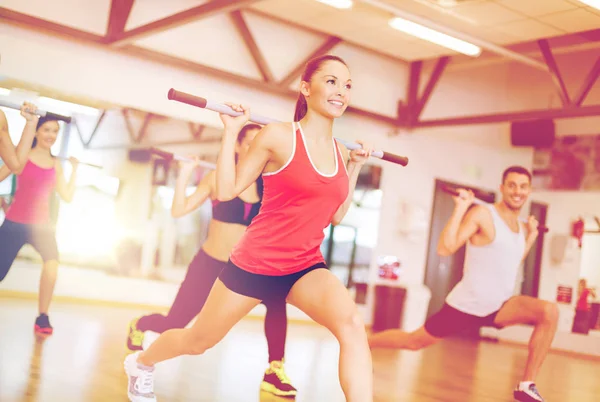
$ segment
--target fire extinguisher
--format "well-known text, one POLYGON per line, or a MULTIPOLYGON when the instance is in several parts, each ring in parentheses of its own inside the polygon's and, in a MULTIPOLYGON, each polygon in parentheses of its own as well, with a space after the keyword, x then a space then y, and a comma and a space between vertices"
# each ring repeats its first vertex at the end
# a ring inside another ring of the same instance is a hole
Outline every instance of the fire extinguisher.
POLYGON ((579 248, 583 247, 582 246, 582 243, 584 231, 584 220, 580 217, 579 219, 572 223, 572 236, 576 238, 578 241, 579 248))

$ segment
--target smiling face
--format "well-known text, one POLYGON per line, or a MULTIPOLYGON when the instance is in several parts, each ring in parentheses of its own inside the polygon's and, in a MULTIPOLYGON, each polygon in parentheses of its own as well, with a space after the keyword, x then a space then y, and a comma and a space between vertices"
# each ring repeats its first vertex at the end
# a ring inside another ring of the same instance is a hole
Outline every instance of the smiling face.
POLYGON ((36 141, 37 139, 36 147, 38 147, 49 150, 55 143, 59 132, 60 127, 57 121, 50 120, 45 122, 37 129, 36 134, 36 141))
POLYGON ((308 80, 301 82, 301 94, 305 97, 309 109, 321 115, 331 118, 336 118, 342 116, 350 101, 350 95, 352 84, 348 67, 342 62, 334 60, 328 60, 320 64, 320 66, 308 80))
POLYGON ((500 188, 504 204, 510 209, 514 211, 519 211, 526 202, 531 191, 531 183, 529 175, 517 172, 509 172, 506 176, 500 188))

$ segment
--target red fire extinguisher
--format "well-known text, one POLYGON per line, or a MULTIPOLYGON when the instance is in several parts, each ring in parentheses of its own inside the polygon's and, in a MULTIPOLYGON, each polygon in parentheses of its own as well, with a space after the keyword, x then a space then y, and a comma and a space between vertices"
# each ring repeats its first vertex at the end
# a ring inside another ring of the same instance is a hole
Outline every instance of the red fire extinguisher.
POLYGON ((576 238, 577 238, 579 247, 580 248, 582 247, 582 243, 584 231, 584 220, 580 217, 579 219, 572 223, 572 236, 576 238))

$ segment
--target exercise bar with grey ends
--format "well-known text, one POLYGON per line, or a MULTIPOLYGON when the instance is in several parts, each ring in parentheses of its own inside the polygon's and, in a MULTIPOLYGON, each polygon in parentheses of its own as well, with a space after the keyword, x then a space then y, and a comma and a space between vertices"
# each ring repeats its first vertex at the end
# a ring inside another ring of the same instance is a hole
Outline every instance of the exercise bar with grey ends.
MULTIPOLYGON (((177 101, 216 112, 233 116, 238 116, 243 113, 233 111, 229 106, 213 102, 204 98, 200 97, 176 90, 171 88, 168 93, 168 99, 177 101)), ((395 154, 383 151, 373 151, 371 155, 372 156, 394 163, 404 166, 408 165, 408 158, 404 156, 400 156, 395 154)), ((250 121, 263 125, 275 122, 278 120, 250 113, 250 121)), ((360 144, 347 141, 342 139, 337 138, 335 139, 344 144, 350 150, 358 149, 362 148, 360 144)))
MULTIPOLYGON (((36 114, 41 117, 48 117, 53 118, 57 120, 64 121, 67 123, 71 122, 71 116, 65 116, 53 113, 37 108, 36 114)), ((11 101, 5 98, 0 97, 0 107, 5 107, 20 110, 22 105, 11 101)))
MULTIPOLYGON (((473 194, 475 198, 473 202, 475 204, 481 205, 488 204, 486 201, 482 200, 482 198, 487 198, 495 194, 487 192, 474 189, 476 190, 472 190, 473 194)), ((458 189, 445 185, 441 187, 443 191, 450 194, 454 196, 458 196, 459 194, 458 189)), ((550 230, 548 228, 542 225, 538 225, 538 231, 541 233, 546 233, 550 230)), ((520 220, 524 223, 528 223, 526 221, 520 220)))
MULTIPOLYGON (((79 161, 77 162, 81 165, 84 165, 95 168, 102 169, 103 169, 103 166, 86 162, 79 161)), ((69 161, 69 158, 67 157, 57 157, 57 159, 68 161, 69 161)))
MULTIPOLYGON (((160 148, 150 147, 150 153, 154 154, 168 160, 176 160, 181 161, 192 162, 193 159, 173 153, 159 149, 160 148)), ((199 160, 197 161, 198 165, 211 169, 216 169, 216 164, 199 160)))

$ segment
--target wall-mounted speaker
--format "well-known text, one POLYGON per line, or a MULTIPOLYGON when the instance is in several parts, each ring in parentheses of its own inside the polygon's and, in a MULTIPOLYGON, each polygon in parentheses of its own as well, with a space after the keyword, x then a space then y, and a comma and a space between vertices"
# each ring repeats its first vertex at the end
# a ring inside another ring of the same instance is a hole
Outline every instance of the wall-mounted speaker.
POLYGON ((513 122, 511 125, 511 142, 513 146, 527 146, 537 148, 551 148, 553 145, 555 137, 555 126, 553 120, 532 120, 530 121, 525 121, 513 122))
POLYGON ((130 161, 134 162, 143 163, 147 163, 151 160, 151 156, 152 156, 149 149, 131 149, 130 151, 129 149, 128 157, 130 161))

